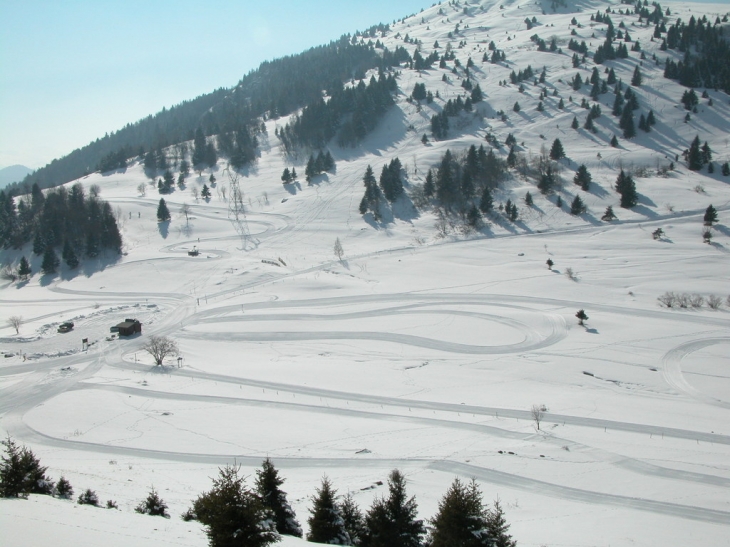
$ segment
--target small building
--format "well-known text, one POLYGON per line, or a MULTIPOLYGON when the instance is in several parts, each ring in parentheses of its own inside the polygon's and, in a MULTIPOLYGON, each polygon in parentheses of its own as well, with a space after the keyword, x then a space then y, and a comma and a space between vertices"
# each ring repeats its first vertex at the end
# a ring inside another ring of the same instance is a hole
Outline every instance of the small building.
POLYGON ((130 336, 136 333, 142 333, 142 324, 138 320, 134 319, 125 319, 125 322, 120 323, 116 326, 116 330, 119 334, 119 336, 130 336))

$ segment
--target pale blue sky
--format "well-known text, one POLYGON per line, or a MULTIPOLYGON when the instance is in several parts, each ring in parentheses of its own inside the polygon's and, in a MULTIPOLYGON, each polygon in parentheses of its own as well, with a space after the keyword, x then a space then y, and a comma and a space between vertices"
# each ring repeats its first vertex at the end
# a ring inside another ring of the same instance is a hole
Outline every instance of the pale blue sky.
MULTIPOLYGON (((298 52, 379 23, 388 23, 432 5, 432 0, 0 0, 0 19, 4 24, 0 37, 0 168, 19 163, 35 169, 133 121, 220 87, 230 87, 262 62, 298 52)), ((727 4, 730 0, 715 0, 727 4)))
POLYGON ((133 121, 220 87, 230 87, 262 62, 298 52, 382 22, 387 24, 431 5, 430 0, 259 0, 143 0, 0 0, 0 19, 4 24, 0 37, 0 168, 19 163, 35 169, 133 121))

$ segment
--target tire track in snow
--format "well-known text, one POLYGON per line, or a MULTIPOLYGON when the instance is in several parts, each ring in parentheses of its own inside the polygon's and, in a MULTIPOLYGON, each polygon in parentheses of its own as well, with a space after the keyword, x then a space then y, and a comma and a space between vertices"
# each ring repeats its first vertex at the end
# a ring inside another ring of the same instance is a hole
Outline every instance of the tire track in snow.
POLYGON ((682 372, 681 365, 682 360, 688 355, 694 352, 716 344, 730 344, 730 337, 718 337, 690 341, 680 345, 667 352, 663 358, 663 368, 662 372, 665 379, 668 384, 680 392, 685 394, 699 401, 715 406, 726 409, 730 409, 730 402, 719 399, 705 394, 693 387, 685 378, 682 372))
MULTIPOLYGON (((730 512, 627 496, 597 492, 560 485, 492 469, 450 460, 434 461, 420 458, 406 459, 350 458, 311 458, 277 457, 276 461, 278 468, 320 468, 324 469, 341 468, 391 468, 409 466, 416 466, 469 478, 473 477, 485 482, 548 497, 579 502, 628 508, 690 520, 717 524, 730 525, 730 512)), ((218 465, 239 464, 254 467, 259 466, 264 455, 253 456, 241 454, 230 454, 226 455, 189 453, 121 447, 82 441, 68 441, 48 436, 24 424, 16 424, 15 433, 21 433, 23 437, 52 447, 131 457, 148 458, 169 461, 218 465)))

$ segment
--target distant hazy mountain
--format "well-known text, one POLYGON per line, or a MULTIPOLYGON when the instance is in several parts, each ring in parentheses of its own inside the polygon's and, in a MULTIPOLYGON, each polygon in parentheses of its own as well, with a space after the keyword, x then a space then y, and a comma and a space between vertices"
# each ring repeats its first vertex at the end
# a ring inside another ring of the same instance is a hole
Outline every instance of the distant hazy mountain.
POLYGON ((33 170, 23 165, 14 165, 0 169, 0 188, 4 187, 8 184, 20 181, 28 174, 33 172, 33 170))

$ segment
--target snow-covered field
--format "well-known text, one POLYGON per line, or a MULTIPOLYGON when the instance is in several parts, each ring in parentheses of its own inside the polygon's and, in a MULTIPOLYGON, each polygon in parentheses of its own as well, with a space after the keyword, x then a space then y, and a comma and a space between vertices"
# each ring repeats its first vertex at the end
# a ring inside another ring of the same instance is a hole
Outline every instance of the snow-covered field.
MULTIPOLYGON (((144 197, 136 189, 146 178, 139 164, 119 173, 87 176, 81 183, 101 186, 101 196, 118 209, 126 250, 118 262, 84 265, 77 271, 0 286, 0 429, 32 448, 55 479, 65 475, 78 492, 89 487, 120 505, 117 512, 34 496, 28 501, 0 500, 0 528, 6 544, 205 545, 202 527, 177 518, 224 464, 238 462, 249 476, 268 455, 287 480, 285 488, 300 521, 305 524, 312 494, 325 473, 342 494, 350 490, 363 511, 387 486, 377 486, 395 466, 405 472, 423 519, 430 518, 454 476, 478 479, 488 500, 500 499, 519 545, 730 545, 730 310, 660 308, 657 297, 667 292, 730 295, 730 178, 689 172, 680 160, 674 173, 636 179, 641 204, 630 211, 620 208, 613 186, 619 165, 655 167, 685 149, 696 133, 710 142, 717 162, 728 161, 728 95, 708 90, 715 101, 685 125, 679 87, 648 62, 641 68, 650 82, 636 91, 658 116, 657 129, 615 149, 605 144, 616 129, 606 94, 597 137, 568 128, 573 116, 584 112, 567 82, 574 73, 566 47, 573 15, 583 24, 578 40, 591 37, 590 16, 600 4, 587 2, 581 12, 543 15, 534 2, 514 1, 463 14, 463 6, 436 6, 395 26, 384 41, 391 48, 405 35, 444 47, 456 22, 469 27, 451 41, 464 66, 469 50, 477 65, 473 75, 487 95, 481 116, 467 118, 451 140, 424 145, 419 141, 439 103, 418 108, 404 99, 418 80, 447 98, 462 91, 457 82, 441 82, 443 70, 401 72, 399 104, 357 151, 331 148, 338 169, 307 184, 282 186, 279 175, 288 165, 303 174, 306 158, 285 158, 273 131, 287 120, 269 120, 259 162, 239 179, 246 198, 248 238, 235 231, 222 190, 232 184, 222 160, 215 171, 218 182, 209 202, 194 199, 189 189, 202 187, 210 173, 190 176, 186 190, 164 196, 173 215, 171 223, 156 223, 157 192, 150 185, 144 197), (513 178, 494 198, 519 202, 521 221, 512 225, 497 213, 480 233, 438 232, 433 213, 396 205, 392 223, 367 222, 357 211, 367 164, 377 172, 396 155, 407 169, 411 185, 421 181, 446 150, 482 143, 488 130, 502 141, 510 131, 533 156, 559 136, 565 147, 563 203, 580 191, 590 212, 577 218, 538 193, 532 181, 513 178), (535 112, 539 89, 528 82, 526 94, 495 84, 512 70, 480 61, 490 39, 506 51, 511 68, 548 66, 548 84, 566 98, 566 111, 535 112), (170 336, 180 345, 182 359, 158 368, 141 348, 151 334, 170 336), (563 39, 564 55, 535 52, 522 19, 534 15, 540 20, 539 36, 563 39), (171 520, 135 515, 133 509, 153 485, 170 506, 171 520), (143 321, 142 336, 110 340, 109 327, 129 316, 143 321), (702 215, 710 202, 720 211, 712 244, 702 243, 702 215), (587 194, 569 181, 580 162, 589 166, 596 183, 587 194), (548 407, 538 431, 529 411, 534 404, 548 407), (19 335, 4 321, 13 314, 24 316, 19 335), (620 221, 598 221, 607 205, 612 205, 620 221), (64 320, 76 323, 73 332, 58 335, 55 328, 64 320), (510 112, 508 124, 489 115, 500 108, 510 112), (336 237, 345 249, 342 261, 333 256, 336 237), (520 200, 529 189, 536 199, 532 209, 520 200), (579 308, 590 316, 585 327, 576 323, 579 308), (188 222, 179 210, 184 202, 192 208, 188 222), (511 113, 517 96, 524 114, 511 113), (666 233, 659 241, 651 236, 658 227, 666 233)), ((649 40, 654 27, 629 27, 649 57, 659 46, 649 40)), ((670 5, 674 14, 723 13, 724 6, 670 5)), ((611 64, 626 83, 637 60, 633 58, 611 64)), ((3 261, 20 258, 21 252, 3 250, 3 261)))

